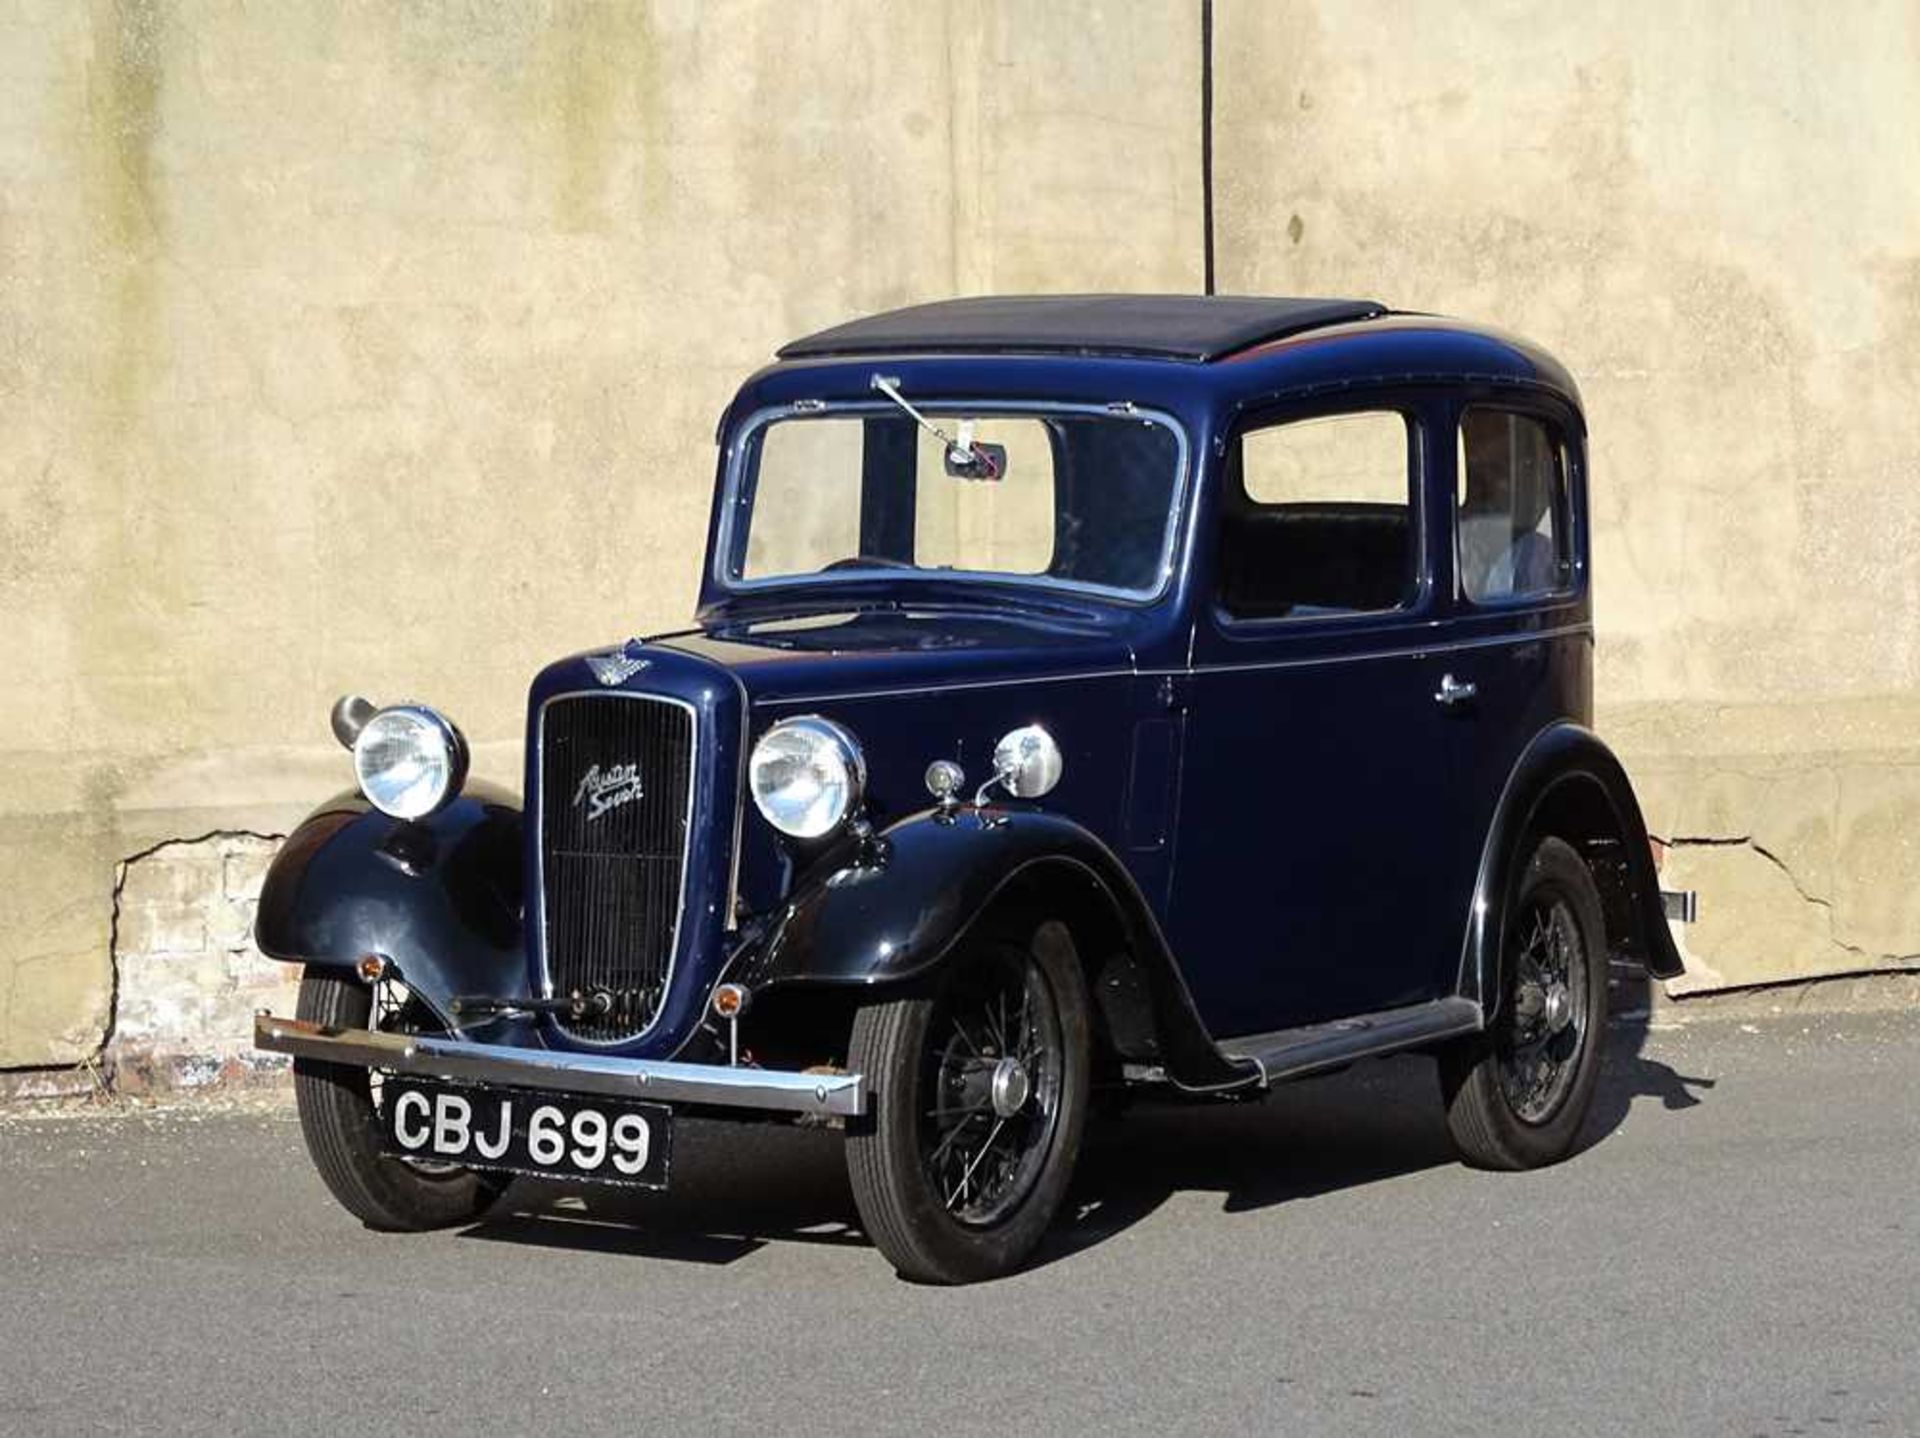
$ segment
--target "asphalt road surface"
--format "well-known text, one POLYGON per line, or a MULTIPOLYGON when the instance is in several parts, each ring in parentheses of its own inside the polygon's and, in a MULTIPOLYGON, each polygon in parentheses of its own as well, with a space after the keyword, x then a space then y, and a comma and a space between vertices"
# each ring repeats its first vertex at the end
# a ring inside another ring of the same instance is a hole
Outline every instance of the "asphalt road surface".
POLYGON ((415 1238, 371 1235, 335 1208, 307 1166, 290 1112, 183 1109, 63 1118, 0 1116, 0 1432, 460 1432, 1056 1433, 1920 1434, 1920 1013, 1704 1022, 1619 1036, 1588 1150, 1556 1169, 1525 1175, 1476 1174, 1452 1162, 1427 1061, 1402 1058, 1294 1087, 1264 1105, 1143 1109, 1094 1129, 1069 1214, 1031 1272, 963 1291, 903 1284, 857 1233, 833 1135, 720 1126, 679 1134, 671 1194, 611 1199, 528 1183, 509 1194, 509 1213, 470 1230, 415 1238))

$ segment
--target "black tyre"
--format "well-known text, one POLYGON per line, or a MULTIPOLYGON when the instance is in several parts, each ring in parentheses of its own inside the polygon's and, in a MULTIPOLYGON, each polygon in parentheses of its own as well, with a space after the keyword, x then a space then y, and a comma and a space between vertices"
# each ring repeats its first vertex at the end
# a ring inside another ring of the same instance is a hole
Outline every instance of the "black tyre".
MULTIPOLYGON (((315 1167, 337 1200, 371 1229, 402 1232, 421 1231, 468 1223, 485 1213, 508 1184, 508 1176, 390 1157, 380 1153, 380 1127, 373 1094, 379 1077, 361 1068, 296 1058, 294 1065, 294 1091, 304 1140, 315 1167)), ((367 1028, 375 993, 359 982, 329 972, 308 970, 300 981, 297 1017, 329 1026, 367 1028)), ((404 1008, 383 1016, 381 1027, 412 1026, 404 1008)))
POLYGON ((1047 922, 1023 942, 995 938, 971 941, 927 992, 860 1009, 852 1032, 851 1063, 872 1085, 872 1112, 847 1136, 847 1160, 853 1195, 866 1232, 904 1278, 953 1285, 1011 1273, 1031 1254, 1053 1220, 1072 1175, 1088 1104, 1090 1029, 1088 998, 1079 962, 1065 926, 1047 922))
POLYGON ((1505 1170, 1529 1169, 1556 1162, 1573 1150, 1591 1105, 1603 1062, 1607 1005, 1607 948, 1600 896, 1588 868, 1569 844, 1550 836, 1535 848, 1514 890, 1505 923, 1504 988, 1496 1017, 1488 1032, 1449 1047, 1440 1056, 1440 1071, 1449 1127, 1464 1161, 1478 1167, 1505 1170))

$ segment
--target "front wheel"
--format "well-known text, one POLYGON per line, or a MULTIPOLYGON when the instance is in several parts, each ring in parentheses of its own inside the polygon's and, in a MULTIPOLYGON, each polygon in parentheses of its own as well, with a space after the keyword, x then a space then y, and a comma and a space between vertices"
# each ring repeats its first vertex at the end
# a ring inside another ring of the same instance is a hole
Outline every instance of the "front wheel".
MULTIPOLYGON (((381 1127, 374 1093, 381 1078, 365 1069, 301 1058, 294 1062, 294 1092, 303 1136, 314 1166, 338 1202, 370 1228, 389 1231, 422 1231, 467 1223, 485 1214, 506 1187, 509 1176, 388 1156, 381 1152, 381 1127)), ((415 999, 382 1004, 380 1016, 373 1019, 376 991, 330 971, 309 969, 300 984, 296 1015, 304 1020, 335 1027, 417 1030, 422 1026, 415 999)))
POLYGON ((1016 1269, 1042 1239, 1068 1188, 1084 1125, 1089 1085, 1089 1006, 1080 965, 1064 925, 1047 922, 1024 941, 985 939, 969 942, 929 991, 860 1009, 855 1019, 850 1058, 872 1087, 873 1112, 847 1136, 847 1163, 856 1206, 870 1238, 904 1278, 951 1285, 994 1278, 1016 1269))
POLYGON ((1490 1030, 1441 1052, 1440 1071, 1450 1130, 1464 1160, 1478 1167, 1510 1170, 1535 1168, 1558 1161, 1572 1151, 1590 1107, 1602 1064, 1607 1006, 1607 948, 1600 896, 1590 872, 1573 847, 1551 836, 1539 842, 1516 887, 1506 916, 1500 1004, 1490 1030))

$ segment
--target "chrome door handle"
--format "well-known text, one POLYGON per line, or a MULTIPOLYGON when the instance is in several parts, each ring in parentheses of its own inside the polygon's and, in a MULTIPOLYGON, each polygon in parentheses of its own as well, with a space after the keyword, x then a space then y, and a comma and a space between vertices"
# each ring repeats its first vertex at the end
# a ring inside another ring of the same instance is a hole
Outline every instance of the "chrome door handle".
POLYGON ((1464 704, 1474 698, 1477 692, 1477 684, 1457 680, 1450 672, 1443 675, 1438 689, 1433 696, 1436 701, 1444 706, 1452 707, 1464 704))

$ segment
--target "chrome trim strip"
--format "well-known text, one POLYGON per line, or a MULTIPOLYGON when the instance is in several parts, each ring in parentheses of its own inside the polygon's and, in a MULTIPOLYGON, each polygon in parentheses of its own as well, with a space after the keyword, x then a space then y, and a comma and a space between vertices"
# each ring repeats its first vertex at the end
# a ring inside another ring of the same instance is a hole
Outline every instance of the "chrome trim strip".
POLYGON ((1333 654, 1236 664, 1198 664, 1187 667, 1080 671, 976 681, 935 683, 922 686, 856 691, 837 691, 788 696, 764 696, 759 703, 772 707, 806 704, 813 705, 864 699, 899 697, 977 689, 996 689, 1024 685, 1131 677, 1154 678, 1287 669, 1391 659, 1412 658, 1515 645, 1593 633, 1590 621, 1546 629, 1345 654, 1333 654))
POLYGON ((680 885, 666 972, 662 979, 660 1000, 644 1028, 614 1040, 594 1040, 567 1032, 571 1040, 595 1047, 614 1047, 632 1043, 652 1032, 664 1013, 680 958, 681 936, 686 909, 689 868, 694 841, 692 818, 700 786, 701 728, 699 712, 692 702, 669 695, 622 690, 566 691, 550 695, 541 704, 536 723, 536 748, 540 786, 534 811, 536 874, 541 942, 540 984, 543 997, 553 998, 545 861, 544 810, 546 805, 545 724, 547 709, 557 701, 576 698, 641 700, 675 705, 688 712, 692 743, 686 804, 680 885))
POLYGON ((744 808, 747 800, 749 746, 752 712, 752 702, 745 685, 735 670, 727 667, 726 672, 733 681, 740 703, 737 730, 737 746, 738 752, 731 859, 726 899, 726 912, 723 918, 723 934, 735 934, 738 930, 740 872, 742 861, 744 808))
MULTIPOLYGON (((1341 654, 1230 664, 1199 664, 1190 672, 1197 674, 1287 669, 1334 664, 1346 664, 1385 659, 1417 658, 1465 651, 1512 646, 1583 634, 1591 636, 1593 629, 1590 620, 1554 628, 1501 634, 1479 638, 1341 654)), ((1165 671, 1179 674, 1188 671, 1165 671)))
POLYGON ((631 1099, 857 1117, 866 1111, 866 1089, 859 1074, 817 1074, 647 1060, 490 1045, 443 1038, 330 1027, 262 1012, 255 1017, 254 1047, 302 1058, 432 1078, 631 1099))

